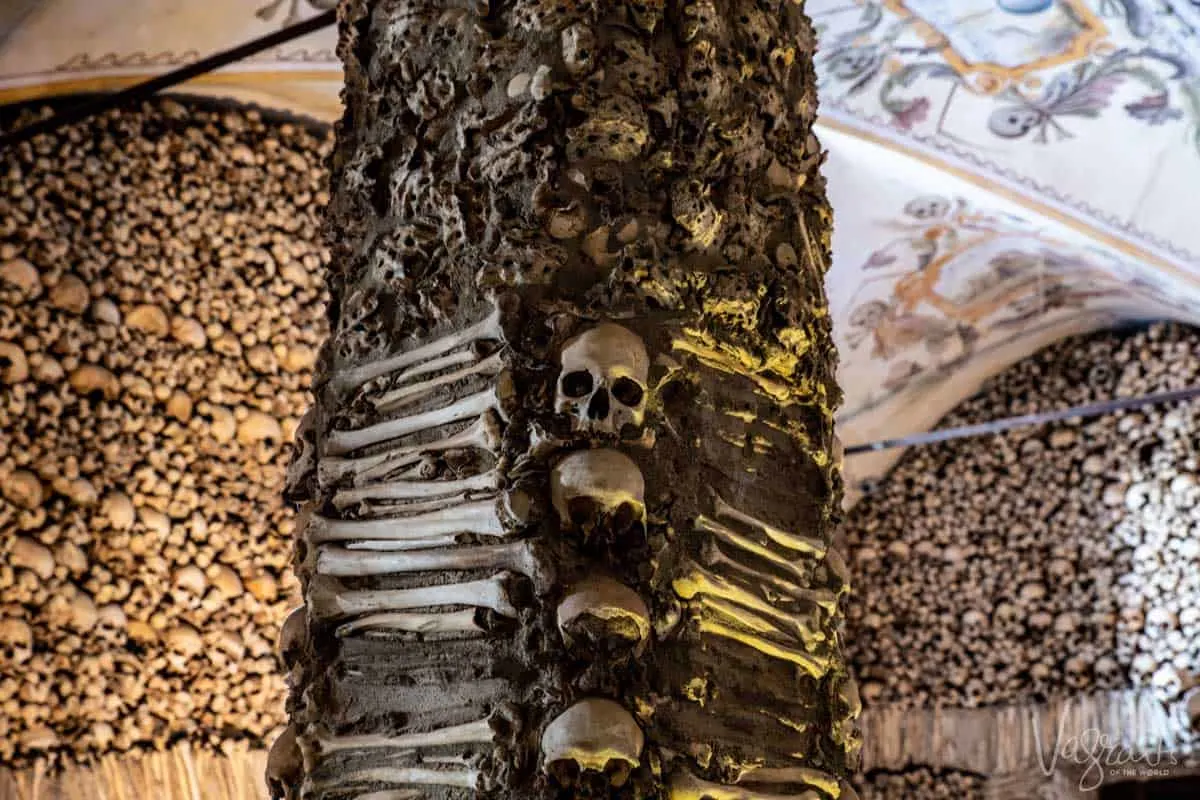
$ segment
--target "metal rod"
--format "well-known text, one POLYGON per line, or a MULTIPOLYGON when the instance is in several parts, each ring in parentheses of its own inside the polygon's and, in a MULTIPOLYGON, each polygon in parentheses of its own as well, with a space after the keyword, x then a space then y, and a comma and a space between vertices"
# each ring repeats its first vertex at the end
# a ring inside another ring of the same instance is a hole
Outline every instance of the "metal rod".
POLYGON ((1188 401, 1200 398, 1200 386, 1186 389, 1115 399, 1092 404, 999 419, 977 424, 937 430, 874 442, 848 446, 845 451, 846 456, 903 447, 927 445, 957 439, 991 434, 1022 427, 1069 419, 1098 416, 1119 411, 1177 401, 1188 401))
POLYGON ((50 117, 25 126, 0 138, 0 150, 9 148, 40 134, 47 133, 123 104, 144 99, 158 92, 242 60, 279 45, 336 24, 336 10, 330 10, 296 24, 213 55, 118 91, 100 96, 68 108, 50 117))

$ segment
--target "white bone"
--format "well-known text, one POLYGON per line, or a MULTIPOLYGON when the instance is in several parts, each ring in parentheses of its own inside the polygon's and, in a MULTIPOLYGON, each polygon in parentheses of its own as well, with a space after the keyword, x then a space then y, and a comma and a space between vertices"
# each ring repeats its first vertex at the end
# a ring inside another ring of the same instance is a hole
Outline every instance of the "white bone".
POLYGON ((551 722, 546 728, 541 739, 541 747, 546 766, 563 761, 574 761, 582 770, 603 771, 610 761, 616 760, 637 767, 644 742, 644 734, 632 715, 622 706, 611 700, 599 698, 587 698, 574 704, 551 722))
POLYGON ((376 734, 369 734, 349 736, 329 736, 327 731, 314 733, 306 738, 317 745, 320 755, 352 749, 373 749, 384 748, 402 751, 418 748, 440 747, 467 744, 487 743, 494 740, 494 732, 486 718, 477 721, 424 732, 417 732, 391 736, 376 734))
POLYGON ((266 773, 268 787, 275 793, 280 793, 289 800, 296 796, 295 789, 302 779, 304 767, 302 754, 297 737, 295 725, 288 725, 273 742, 268 754, 266 773))
MULTIPOLYGON (((777 609, 747 590, 696 565, 692 565, 691 571, 673 580, 672 587, 681 599, 690 600, 699 595, 738 606, 771 621, 773 628, 784 635, 804 643, 806 647, 812 647, 826 638, 813 623, 812 619, 777 609)), ((724 604, 718 604, 717 608, 725 608, 724 604)), ((736 613, 728 613, 740 620, 736 613)))
POLYGON ((309 583, 309 607, 314 617, 326 619, 348 617, 381 612, 409 610, 445 606, 463 606, 488 608, 504 616, 514 618, 519 614, 507 596, 505 583, 514 576, 508 572, 501 572, 489 578, 460 583, 442 584, 404 589, 378 590, 346 590, 334 579, 327 576, 315 576, 309 583))
POLYGON ((473 448, 496 454, 500 441, 500 427, 494 415, 486 412, 461 431, 439 440, 396 448, 372 455, 355 458, 326 457, 318 462, 318 479, 323 487, 327 487, 348 477, 352 478, 352 484, 357 486, 372 480, 382 478, 401 468, 421 462, 425 454, 453 450, 473 448))
POLYGON ((474 363, 478 360, 478 356, 470 349, 461 349, 429 360, 405 370, 390 382, 398 386, 404 384, 410 383, 414 378, 453 367, 474 363))
POLYGON ((603 323, 575 337, 566 343, 561 354, 561 369, 556 395, 556 412, 572 414, 574 429, 618 434, 626 424, 642 426, 647 398, 649 360, 644 342, 634 333, 614 323, 603 323), (637 402, 628 406, 611 393, 617 381, 633 381, 642 392, 637 402), (568 376, 586 374, 589 386, 583 394, 573 396, 566 388, 568 376))
POLYGON ((798 586, 775 575, 764 573, 732 559, 719 550, 714 548, 702 554, 705 564, 713 573, 731 572, 740 574, 756 584, 773 589, 780 595, 802 602, 813 604, 828 613, 833 613, 837 604, 837 595, 828 589, 809 589, 798 586))
POLYGON ((451 500, 455 496, 465 499, 470 493, 495 491, 501 484, 500 472, 495 469, 469 477, 453 480, 428 480, 422 481, 398 480, 338 491, 334 494, 333 503, 339 509, 354 505, 365 500, 417 500, 437 497, 451 500))
POLYGON ((500 515, 497 499, 487 498, 482 500, 459 504, 423 513, 383 519, 359 520, 330 519, 313 513, 304 523, 304 539, 311 545, 337 541, 362 540, 430 543, 453 543, 457 535, 467 533, 481 536, 504 537, 507 532, 500 515))
POLYGON ((496 375, 503 369, 503 360, 500 353, 495 353, 487 358, 459 369, 428 380, 394 389, 373 400, 372 403, 378 412, 389 412, 427 397, 441 386, 446 386, 475 375, 496 375))
POLYGON ((498 396, 494 386, 455 401, 445 406, 420 413, 396 418, 358 429, 329 431, 324 440, 326 452, 332 455, 339 456, 375 444, 482 415, 489 411, 494 411, 499 414, 501 410, 498 396))
POLYGON ((785 531, 742 512, 733 507, 718 496, 715 500, 715 512, 718 517, 743 524, 758 530, 781 546, 805 555, 824 557, 827 548, 824 543, 816 539, 785 531))
POLYGON ((840 797, 840 785, 837 777, 818 769, 806 767, 771 767, 746 765, 735 782, 803 784, 818 789, 831 797, 840 797))
POLYGON ((421 790, 407 789, 388 789, 355 796, 352 800, 425 800, 426 796, 421 790))
POLYGON ((477 340, 503 340, 499 309, 494 309, 487 317, 467 327, 403 353, 358 366, 334 375, 330 381, 341 390, 355 388, 373 379, 434 358, 450 352, 477 340))
MULTIPOLYGON (((396 785, 447 786, 474 790, 479 782, 480 770, 460 766, 450 769, 439 769, 412 766, 410 767, 381 767, 345 773, 341 772, 326 780, 306 782, 304 797, 315 796, 324 796, 324 793, 348 784, 367 784, 380 783, 396 785)), ((373 792, 367 797, 378 796, 379 792, 373 792)))
POLYGON ((614 449, 591 449, 575 451, 564 458, 552 469, 550 482, 553 505, 564 525, 570 522, 569 503, 575 498, 586 497, 594 501, 605 511, 614 511, 623 504, 630 504, 639 517, 643 517, 645 508, 645 485, 641 470, 629 457, 614 449))
POLYGON ((281 626, 277 640, 277 651, 286 666, 290 667, 295 660, 298 652, 301 648, 304 640, 307 635, 307 610, 304 605, 300 605, 290 611, 281 626))
POLYGON ((638 644, 649 637, 651 626, 648 609, 644 601, 634 590, 608 577, 594 577, 585 580, 571 588, 557 608, 557 623, 566 643, 571 644, 571 630, 574 625, 586 617, 598 619, 617 631, 634 631, 636 637, 633 641, 638 644))
POLYGON ((718 784, 703 780, 682 769, 671 776, 668 786, 667 800, 823 800, 823 796, 814 790, 806 790, 799 794, 782 794, 767 793, 742 787, 718 784))
POLYGON ((340 638, 361 632, 367 635, 394 632, 423 634, 457 634, 468 633, 477 635, 486 632, 476 622, 476 612, 472 609, 450 612, 388 612, 363 616, 339 626, 335 631, 335 635, 340 638))
POLYGON ((343 577, 424 572, 428 571, 469 570, 488 568, 504 568, 526 575, 531 575, 535 568, 528 541, 523 541, 494 545, 468 546, 429 550, 412 550, 397 552, 360 552, 338 547, 322 547, 317 551, 315 573, 343 577))

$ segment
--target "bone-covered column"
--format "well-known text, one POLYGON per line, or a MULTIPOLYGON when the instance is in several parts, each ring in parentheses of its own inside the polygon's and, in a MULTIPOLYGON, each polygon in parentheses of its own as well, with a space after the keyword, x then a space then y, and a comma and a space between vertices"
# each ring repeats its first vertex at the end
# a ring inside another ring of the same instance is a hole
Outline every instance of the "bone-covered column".
POLYGON ((343 0, 340 53, 346 64, 346 110, 335 155, 329 221, 332 337, 321 354, 314 412, 302 422, 285 495, 304 509, 294 556, 306 597, 279 639, 289 677, 292 724, 273 750, 269 780, 276 795, 309 798, 666 798, 670 800, 828 800, 853 796, 844 780, 856 758, 858 701, 837 640, 848 575, 830 542, 841 490, 832 418, 839 396, 823 285, 830 224, 814 136, 813 35, 795 0, 614 3, 483 0, 343 0))

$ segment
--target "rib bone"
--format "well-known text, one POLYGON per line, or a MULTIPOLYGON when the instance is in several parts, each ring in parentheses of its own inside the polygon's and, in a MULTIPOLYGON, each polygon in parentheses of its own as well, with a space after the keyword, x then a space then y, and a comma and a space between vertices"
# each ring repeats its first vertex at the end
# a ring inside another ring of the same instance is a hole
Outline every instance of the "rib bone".
POLYGON ((365 447, 485 414, 488 410, 500 414, 500 406, 495 387, 489 387, 481 391, 461 398, 443 407, 407 416, 403 416, 358 429, 335 431, 330 431, 323 441, 327 452, 332 455, 339 456, 365 447))
POLYGON ((428 550, 409 550, 397 552, 363 552, 340 547, 322 547, 317 551, 315 573, 323 575, 345 577, 455 570, 460 571, 490 568, 502 568, 530 576, 535 569, 528 540, 509 543, 428 550))
POLYGON ((329 736, 327 732, 323 735, 319 732, 305 738, 317 745, 317 752, 322 755, 345 750, 386 748, 400 751, 421 748, 483 743, 491 742, 495 736, 487 718, 473 722, 424 732, 409 733, 395 736, 372 734, 349 736, 329 736))
POLYGON ((785 795, 763 792, 738 786, 722 785, 703 780, 688 772, 680 770, 673 775, 669 782, 667 800, 822 800, 823 795, 814 790, 806 790, 799 794, 789 794, 785 795))
POLYGON ((509 572, 500 572, 490 578, 460 583, 443 584, 404 589, 380 590, 346 590, 334 579, 327 576, 316 576, 310 580, 308 597, 311 614, 320 619, 335 619, 382 612, 419 609, 443 606, 463 606, 487 608, 507 617, 514 618, 519 614, 509 599, 504 585, 515 576, 509 572))
POLYGON ((318 461, 318 480, 322 487, 326 487, 350 477, 352 485, 357 486, 382 478, 402 468, 419 463, 426 454, 450 450, 474 448, 496 454, 500 441, 500 427, 495 415, 489 412, 482 415, 463 430, 439 440, 391 449, 377 454, 355 458, 326 457, 318 461))
POLYGON ((497 375, 503 367, 503 360, 500 353, 495 353, 487 358, 453 371, 428 380, 400 387, 387 392, 372 402, 378 412, 389 412, 425 398, 436 391, 438 387, 450 385, 458 381, 477 375, 497 375))
MULTIPOLYGON (((355 367, 333 376, 331 382, 340 390, 356 388, 369 381, 395 371, 427 361, 460 348, 476 340, 503 340, 499 309, 494 309, 487 317, 470 326, 403 353, 355 367)), ((409 376, 401 375, 401 381, 409 376)))
POLYGON ((396 549, 405 549, 403 543, 418 543, 420 547, 432 543, 453 544, 457 535, 466 534, 494 537, 502 537, 508 534, 501 517, 497 499, 489 498, 402 517, 366 520, 352 520, 330 519, 313 513, 304 523, 304 536, 310 546, 328 542, 358 540, 389 541, 398 543, 396 549))
POLYGON ((718 496, 715 500, 715 513, 720 518, 746 525, 761 532, 777 544, 791 550, 818 558, 824 556, 827 547, 821 541, 782 530, 734 508, 718 496))

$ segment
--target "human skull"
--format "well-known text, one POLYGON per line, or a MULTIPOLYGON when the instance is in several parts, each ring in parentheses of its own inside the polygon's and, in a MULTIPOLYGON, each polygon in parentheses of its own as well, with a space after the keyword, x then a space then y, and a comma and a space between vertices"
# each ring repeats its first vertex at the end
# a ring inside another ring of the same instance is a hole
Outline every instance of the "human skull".
POLYGON ((1090 671, 1088 661, 1080 656, 1075 656, 1068 659, 1064 665, 1064 670, 1066 682, 1069 687, 1073 689, 1081 689, 1088 684, 1090 671))
POLYGON ((1111 688, 1119 686, 1123 679, 1122 669, 1116 659, 1108 655, 1103 655, 1094 663, 1093 670, 1097 681, 1102 688, 1111 688))
POLYGON ((625 528, 634 523, 642 523, 645 515, 645 480, 636 463, 619 451, 610 449, 578 450, 564 457, 551 471, 551 495, 553 505, 564 528, 580 528, 587 534, 604 521, 610 521, 616 527, 625 528))
POLYGON ((290 724, 277 737, 269 750, 266 773, 267 786, 272 800, 292 800, 298 796, 298 788, 303 776, 303 759, 295 726, 290 724))
POLYGON ((556 615, 558 626, 565 642, 570 646, 578 644, 585 646, 605 642, 626 649, 639 645, 649 637, 651 625, 649 611, 644 601, 633 589, 611 578, 603 576, 593 576, 571 587, 558 607, 556 615))
POLYGON ((1153 607, 1145 614, 1145 622, 1144 633, 1156 640, 1164 638, 1168 632, 1176 627, 1177 621, 1176 615, 1164 607, 1153 607))
POLYGON ((545 770, 565 785, 581 772, 604 772, 613 776, 612 785, 621 786, 630 771, 638 766, 644 743, 644 734, 634 718, 624 707, 611 700, 599 698, 586 698, 571 706, 547 726, 541 739, 545 770))
POLYGON ((643 424, 646 402, 649 361, 645 345, 639 337, 627 329, 613 323, 603 323, 575 337, 565 344, 561 358, 562 367, 558 384, 555 408, 557 412, 572 414, 574 429, 597 433, 620 434, 625 426, 639 427, 643 424))
POLYGON ((1044 121, 1044 113, 1034 108, 1019 106, 1006 106, 996 110, 988 117, 988 128, 992 133, 1003 138, 1012 139, 1021 138, 1044 121))
POLYGON ((942 219, 950 212, 951 204, 947 198, 936 195, 925 195, 911 200, 904 206, 904 212, 913 218, 924 221, 942 219))
POLYGON ((1166 701, 1174 699, 1182 689, 1183 685, 1182 679, 1175 667, 1169 664, 1164 664, 1155 671, 1151 679, 1151 683, 1155 693, 1161 700, 1166 701))

